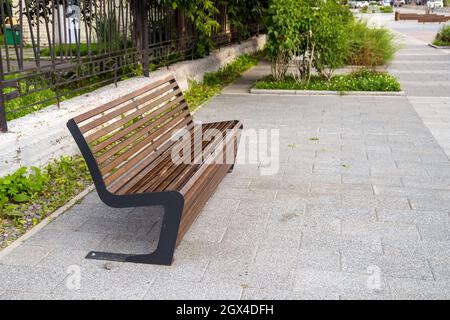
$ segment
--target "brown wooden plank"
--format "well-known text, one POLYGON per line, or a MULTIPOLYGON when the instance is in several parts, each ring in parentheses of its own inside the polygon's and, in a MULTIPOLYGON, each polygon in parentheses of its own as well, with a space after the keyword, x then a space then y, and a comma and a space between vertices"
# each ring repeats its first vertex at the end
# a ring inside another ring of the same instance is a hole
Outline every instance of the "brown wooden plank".
MULTIPOLYGON (((153 191, 151 192, 165 191, 169 184, 180 175, 183 175, 183 172, 195 170, 196 166, 194 164, 202 161, 203 152, 207 153, 211 150, 215 150, 220 140, 218 139, 212 141, 208 141, 212 136, 211 131, 204 135, 207 129, 202 128, 203 139, 207 139, 200 145, 194 146, 194 136, 191 135, 192 140, 188 142, 191 144, 191 152, 190 157, 193 162, 189 165, 183 164, 175 164, 170 157, 165 165, 164 171, 147 183, 147 187, 144 191, 153 191)), ((220 123, 212 125, 210 129, 216 128, 215 127, 223 133, 227 126, 227 123, 220 123)))
MULTIPOLYGON (((175 126, 170 130, 153 142, 154 151, 150 153, 145 150, 136 156, 138 164, 138 166, 131 162, 127 162, 122 166, 115 172, 105 178, 105 182, 109 185, 115 182, 121 186, 125 185, 133 179, 139 179, 139 177, 136 178, 137 174, 142 175, 142 171, 151 164, 152 161, 164 152, 169 147, 171 143, 170 139, 174 132, 184 127, 188 128, 194 125, 192 122, 183 121, 175 126)), ((114 192, 118 190, 117 186, 113 188, 114 192)))
POLYGON ((152 142, 160 137, 162 133, 160 130, 167 131, 174 126, 181 122, 185 123, 186 125, 192 120, 189 116, 185 118, 173 118, 169 122, 165 123, 163 128, 152 133, 136 144, 132 147, 115 158, 110 162, 104 164, 104 166, 100 168, 101 172, 105 175, 109 173, 114 169, 119 167, 121 163, 122 163, 132 158, 133 159, 136 154, 144 152, 148 152, 147 153, 155 148, 152 142), (169 128, 169 124, 171 125, 169 128))
MULTIPOLYGON (((96 156, 98 162, 101 164, 122 150, 126 147, 132 145, 132 143, 146 135, 150 134, 150 131, 156 129, 156 126, 171 118, 184 118, 189 116, 190 114, 186 104, 179 104, 176 108, 165 114, 161 117, 157 119, 138 130, 132 135, 122 140, 104 152, 100 155, 96 156)), ((147 120, 156 119, 153 117, 148 117, 147 120)))
MULTIPOLYGON (((192 119, 187 118, 174 126, 171 131, 167 131, 164 136, 159 137, 157 141, 152 143, 157 147, 166 145, 162 149, 156 149, 149 157, 149 153, 145 150, 136 156, 138 165, 133 165, 130 167, 128 163, 124 166, 128 170, 124 170, 121 166, 118 171, 121 177, 118 183, 110 188, 110 192, 116 192, 119 194, 126 194, 133 185, 145 177, 152 168, 151 164, 167 150, 174 143, 169 139, 175 131, 185 127, 189 127, 192 123, 192 119)), ((113 176, 118 173, 113 173, 113 176)))
POLYGON ((197 217, 209 199, 214 193, 220 183, 226 175, 231 166, 229 165, 221 165, 219 166, 210 166, 198 184, 192 189, 190 193, 185 196, 185 208, 182 217, 177 239, 177 246, 180 242, 185 234, 197 217))
MULTIPOLYGON (((173 163, 171 155, 174 144, 180 143, 175 140, 173 146, 167 151, 165 155, 160 157, 164 159, 154 168, 152 170, 144 179, 140 181, 138 188, 134 188, 133 191, 138 193, 149 192, 155 191, 155 187, 163 181, 175 170, 179 167, 178 164, 173 163)), ((189 141, 185 141, 185 143, 191 143, 191 158, 195 151, 192 148, 193 139, 189 141)), ((191 134, 192 139, 194 134, 191 134)), ((203 148, 200 145, 199 148, 203 148)))
POLYGON ((150 84, 142 88, 124 96, 117 99, 87 112, 72 119, 78 124, 79 124, 110 109, 115 107, 143 94, 148 91, 152 90, 161 85, 168 82, 175 81, 174 76, 170 76, 163 79, 150 84))
MULTIPOLYGON (((151 110, 150 106, 157 107, 161 103, 177 95, 181 95, 181 91, 178 87, 176 82, 165 87, 160 90, 153 92, 148 95, 142 97, 127 104, 122 107, 85 124, 84 126, 80 127, 80 131, 83 133, 87 132, 103 125, 109 121, 122 116, 131 110, 136 109, 133 113, 127 114, 126 118, 131 119, 144 113, 140 110, 144 109, 147 110, 151 110), (146 108, 137 109, 140 106, 144 106, 146 108), (146 103, 150 101, 152 101, 147 107, 146 103), (158 99, 155 101, 151 100, 158 99)), ((110 132, 111 130, 106 131, 110 132)), ((126 123, 127 121, 123 122, 126 123)), ((102 129, 106 130, 105 128, 102 129)))

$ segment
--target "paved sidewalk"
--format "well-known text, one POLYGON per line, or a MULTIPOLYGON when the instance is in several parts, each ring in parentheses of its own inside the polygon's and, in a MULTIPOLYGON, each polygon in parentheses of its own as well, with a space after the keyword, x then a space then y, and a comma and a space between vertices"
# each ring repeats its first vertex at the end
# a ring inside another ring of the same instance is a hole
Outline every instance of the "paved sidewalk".
POLYGON ((390 66, 389 71, 397 76, 400 80, 403 88, 408 96, 409 101, 418 113, 449 157, 450 155, 450 50, 435 49, 427 45, 432 42, 437 31, 441 28, 441 24, 420 24, 411 21, 399 23, 390 22, 389 27, 401 34, 401 40, 405 46, 398 52, 396 61, 390 66))
MULTIPOLYGON (((238 165, 233 173, 227 176, 177 250, 174 265, 170 267, 101 262, 83 259, 89 250, 105 250, 141 253, 154 248, 162 213, 159 208, 150 209, 118 210, 105 207, 93 193, 0 261, 0 298, 87 299, 109 298, 124 299, 367 299, 450 299, 450 160, 411 104, 414 99, 407 97, 285 97, 238 94, 236 87, 231 94, 220 95, 195 115, 203 121, 241 119, 247 129, 279 129, 280 169, 274 176, 260 176, 259 165, 238 165), (73 290, 73 279, 79 270, 81 277, 81 289, 73 290)), ((392 66, 393 71, 401 69, 401 55, 392 66)), ((411 49, 420 53, 424 46, 411 49)))

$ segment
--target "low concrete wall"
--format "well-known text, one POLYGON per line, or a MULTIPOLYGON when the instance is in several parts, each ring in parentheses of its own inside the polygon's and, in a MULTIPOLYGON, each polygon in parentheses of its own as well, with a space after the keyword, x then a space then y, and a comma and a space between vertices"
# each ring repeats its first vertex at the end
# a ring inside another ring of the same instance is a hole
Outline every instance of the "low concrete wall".
POLYGON ((0 177, 12 172, 23 166, 38 166, 65 155, 71 155, 78 154, 78 150, 66 127, 66 123, 69 119, 114 99, 118 98, 151 82, 165 77, 171 73, 175 76, 180 86, 184 91, 188 86, 188 79, 202 80, 204 73, 216 71, 242 54, 254 52, 263 48, 267 38, 263 35, 251 39, 239 44, 226 47, 216 50, 209 56, 205 58, 191 61, 184 61, 156 71, 151 73, 149 78, 137 77, 118 83, 117 87, 113 84, 84 95, 62 102, 59 109, 55 106, 51 106, 27 116, 8 122, 9 133, 0 133, 0 177))

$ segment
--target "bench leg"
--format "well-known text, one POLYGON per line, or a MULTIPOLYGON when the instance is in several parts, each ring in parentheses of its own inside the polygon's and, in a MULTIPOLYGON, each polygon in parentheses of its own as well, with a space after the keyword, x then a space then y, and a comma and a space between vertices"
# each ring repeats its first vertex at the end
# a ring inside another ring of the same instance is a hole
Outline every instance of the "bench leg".
POLYGON ((146 264, 163 265, 171 266, 176 245, 177 236, 183 210, 183 203, 175 199, 174 200, 164 205, 164 214, 157 248, 153 253, 147 254, 123 254, 99 252, 91 252, 85 257, 88 259, 123 262, 146 264))

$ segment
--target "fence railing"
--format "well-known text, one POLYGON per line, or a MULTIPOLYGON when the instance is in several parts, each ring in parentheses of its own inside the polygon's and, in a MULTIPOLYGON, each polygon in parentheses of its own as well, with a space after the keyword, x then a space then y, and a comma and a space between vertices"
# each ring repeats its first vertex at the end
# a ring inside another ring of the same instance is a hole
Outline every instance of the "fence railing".
MULTIPOLYGON (((146 75, 154 68, 182 60, 196 58, 197 33, 194 26, 181 10, 175 10, 162 4, 162 1, 116 0, 0 0, 0 131, 7 131, 7 121, 11 120, 51 104, 58 104, 63 100, 87 90, 111 83, 117 83, 120 79, 142 73, 146 75)), ((226 45, 239 40, 239 33, 231 28, 227 16, 227 5, 220 5, 220 12, 216 18, 222 28, 211 38, 217 46, 226 45)), ((259 26, 255 23, 251 29, 251 36, 259 33, 259 26)))

